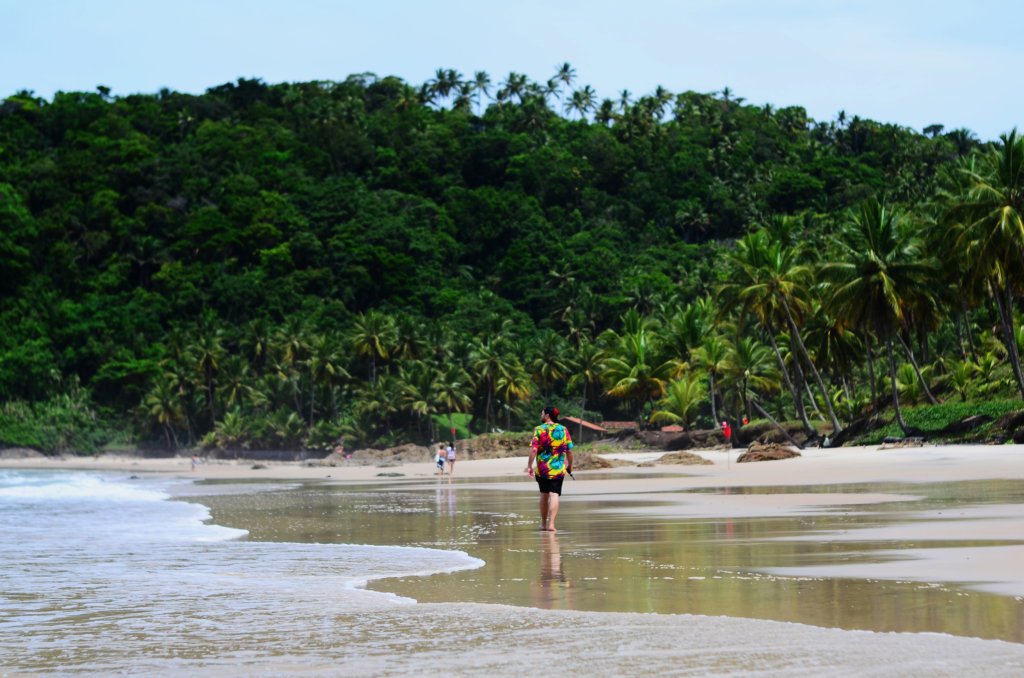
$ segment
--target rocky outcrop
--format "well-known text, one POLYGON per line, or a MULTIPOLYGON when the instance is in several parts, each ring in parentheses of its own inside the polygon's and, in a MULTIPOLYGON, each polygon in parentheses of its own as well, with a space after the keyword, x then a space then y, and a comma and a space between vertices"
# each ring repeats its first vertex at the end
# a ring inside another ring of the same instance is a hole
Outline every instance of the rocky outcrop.
POLYGON ((657 464, 662 465, 712 465, 713 462, 704 458, 699 455, 689 452, 681 451, 666 454, 657 460, 657 464))
POLYGON ((787 446, 773 443, 753 443, 748 447, 747 451, 740 455, 736 462, 743 463, 789 459, 802 456, 799 452, 787 446))

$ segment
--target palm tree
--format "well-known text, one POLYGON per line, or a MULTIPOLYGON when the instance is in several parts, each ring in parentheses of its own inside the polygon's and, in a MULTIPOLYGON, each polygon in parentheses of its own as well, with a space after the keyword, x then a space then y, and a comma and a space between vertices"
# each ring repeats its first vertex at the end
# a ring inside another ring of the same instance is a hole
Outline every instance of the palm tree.
POLYGON ((520 104, 522 102, 527 90, 528 80, 525 75, 514 72, 510 72, 498 92, 498 96, 500 100, 516 98, 520 104))
POLYGON ((503 343, 500 339, 496 341, 487 338, 474 342, 470 355, 470 368, 476 375, 477 386, 484 389, 486 398, 485 411, 485 425, 490 429, 494 421, 493 412, 493 400, 500 380, 509 376, 513 367, 513 358, 503 350, 503 343))
POLYGON ((721 287, 720 292, 729 303, 754 313, 770 341, 786 385, 790 388, 798 415, 808 433, 814 432, 803 408, 803 368, 799 359, 810 369, 826 407, 835 435, 842 429, 820 374, 806 347, 796 321, 810 308, 809 287, 811 268, 797 262, 801 252, 799 247, 787 247, 771 238, 767 230, 761 229, 738 240, 736 251, 729 256, 734 266, 731 280, 721 287), (775 324, 778 320, 787 326, 798 359, 793 362, 797 377, 796 384, 790 381, 774 338, 776 334, 775 324))
POLYGON ((719 420, 716 403, 717 391, 716 384, 717 378, 723 374, 726 364, 725 360, 728 352, 727 343, 720 337, 716 335, 710 335, 705 337, 701 345, 693 350, 693 362, 695 366, 705 371, 708 379, 712 418, 716 425, 719 420))
POLYGON ((163 429, 168 447, 172 447, 172 438, 174 450, 180 446, 175 429, 176 425, 184 419, 184 415, 180 395, 175 386, 173 375, 166 375, 159 379, 142 401, 147 415, 157 422, 163 429))
POLYGON ((600 124, 606 126, 610 125, 616 118, 616 114, 614 109, 615 103, 610 99, 605 98, 601 102, 596 111, 595 116, 595 121, 600 124))
POLYGON ((476 92, 478 115, 483 112, 482 105, 482 97, 489 97, 489 90, 491 83, 490 76, 484 71, 476 71, 474 75, 473 84, 473 90, 476 92))
POLYGON ((584 119, 588 113, 596 108, 596 93, 590 85, 586 85, 583 89, 573 91, 569 99, 565 105, 565 113, 570 113, 575 112, 579 115, 580 119, 584 119))
POLYGON ((666 423, 682 425, 686 430, 690 429, 700 406, 708 394, 704 389, 702 376, 692 372, 676 380, 669 383, 664 397, 657 402, 657 408, 650 417, 651 423, 666 423))
POLYGON ((607 394, 636 402, 638 421, 644 403, 648 403, 653 411, 653 401, 663 396, 666 382, 677 365, 673 362, 666 363, 660 360, 657 336, 641 326, 634 332, 627 333, 620 336, 609 331, 602 336, 607 344, 611 338, 612 342, 604 354, 602 377, 607 386, 607 394))
MULTIPOLYGON (((748 417, 752 416, 752 399, 759 393, 773 392, 779 385, 779 375, 769 348, 751 336, 747 336, 730 343, 723 364, 723 389, 730 389, 734 390, 739 406, 748 417)), ((734 411, 734 418, 739 420, 739 413, 734 411)))
POLYGON ((370 358, 369 375, 369 383, 375 383, 377 376, 377 361, 388 359, 398 339, 396 327, 392 317, 375 310, 371 310, 356 317, 348 336, 349 342, 356 355, 370 358))
POLYGON ((576 75, 576 70, 567 62, 556 67, 556 72, 553 80, 560 82, 568 89, 570 89, 575 81, 576 75))
POLYGON ((957 231, 957 249, 969 253, 972 265, 969 273, 971 278, 987 280, 998 308, 1004 341, 1018 387, 1024 398, 1024 382, 1019 353, 1014 340, 1013 287, 1019 283, 1024 256, 1024 138, 1018 137, 1015 129, 1001 136, 1001 143, 982 157, 978 171, 965 170, 970 186, 950 210, 945 220, 957 231))
POLYGON ((558 334, 551 330, 545 330, 540 334, 539 339, 534 348, 535 357, 529 365, 533 378, 540 388, 542 395, 546 397, 555 385, 568 377, 570 370, 570 362, 567 356, 568 343, 558 334))
POLYGON ((589 341, 581 344, 577 350, 571 368, 573 373, 568 382, 568 388, 582 387, 581 412, 578 434, 579 439, 582 440, 582 425, 588 400, 588 390, 594 385, 600 383, 603 366, 601 349, 589 341))
POLYGON ((206 391, 206 399, 210 417, 210 423, 211 429, 216 421, 215 400, 215 376, 218 371, 225 352, 222 341, 222 330, 202 333, 190 349, 196 370, 201 374, 206 391))
POLYGON ((496 386, 496 395, 502 401, 506 414, 506 429, 511 428, 511 411, 519 403, 529 402, 533 394, 533 381, 530 374, 518 360, 514 360, 508 370, 498 380, 496 386))
POLYGON ((454 430, 453 412, 464 412, 472 406, 472 399, 470 395, 472 391, 472 381, 466 371, 458 365, 451 365, 447 369, 436 374, 433 387, 438 409, 447 412, 450 429, 454 430))
POLYGON ((632 101, 631 97, 632 93, 625 89, 620 92, 619 97, 619 108, 620 112, 625 113, 629 110, 632 101))
POLYGON ((309 424, 311 428, 315 423, 316 401, 316 392, 318 387, 325 387, 330 388, 351 377, 343 365, 344 357, 333 338, 327 335, 315 335, 310 342, 309 351, 305 364, 309 377, 310 384, 309 411, 309 424))
POLYGON ((840 233, 836 255, 838 259, 823 266, 821 272, 831 314, 846 326, 874 334, 885 342, 894 410, 897 423, 907 435, 910 431, 900 409, 893 341, 903 322, 905 309, 913 295, 927 293, 936 266, 921 252, 920 241, 895 212, 889 210, 875 198, 864 202, 850 218, 840 233))

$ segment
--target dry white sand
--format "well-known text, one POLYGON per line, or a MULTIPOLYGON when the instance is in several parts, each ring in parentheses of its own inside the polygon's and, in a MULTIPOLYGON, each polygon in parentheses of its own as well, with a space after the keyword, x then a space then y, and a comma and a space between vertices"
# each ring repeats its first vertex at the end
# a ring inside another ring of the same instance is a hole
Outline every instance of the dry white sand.
MULTIPOLYGON (((707 466, 659 466, 576 473, 577 482, 566 481, 565 502, 599 499, 602 495, 648 503, 629 511, 664 518, 698 518, 799 515, 836 511, 852 512, 867 504, 906 502, 899 524, 878 528, 814 534, 806 537, 823 541, 866 542, 927 542, 971 540, 971 548, 922 548, 894 551, 889 561, 787 569, 774 572, 796 575, 953 582, 1007 595, 1024 596, 1024 543, 1024 504, 990 504, 958 507, 949 511, 915 511, 912 484, 980 480, 1024 481, 1024 445, 987 445, 885 449, 862 447, 804 451, 802 457, 789 460, 742 464, 734 462, 738 451, 702 451, 698 453, 715 463, 707 466), (806 487, 809 491, 763 494, 729 494, 727 487, 806 487), (855 483, 878 484, 891 482, 912 485, 891 493, 879 486, 864 492, 828 487, 855 483), (691 492, 700 489, 723 488, 722 492, 691 492)), ((191 471, 190 458, 146 459, 105 455, 94 458, 33 458, 0 460, 0 468, 80 469, 163 474, 192 479, 312 481, 336 483, 392 483, 400 473, 402 482, 419 479, 432 484, 438 482, 432 462, 397 466, 308 466, 298 462, 258 462, 266 468, 253 469, 254 461, 207 461, 191 471)), ((514 458, 456 461, 454 478, 463 480, 506 476, 509 481, 485 484, 491 490, 536 492, 524 471, 526 456, 514 458)), ((648 452, 607 455, 640 463, 656 459, 661 454, 648 452)))

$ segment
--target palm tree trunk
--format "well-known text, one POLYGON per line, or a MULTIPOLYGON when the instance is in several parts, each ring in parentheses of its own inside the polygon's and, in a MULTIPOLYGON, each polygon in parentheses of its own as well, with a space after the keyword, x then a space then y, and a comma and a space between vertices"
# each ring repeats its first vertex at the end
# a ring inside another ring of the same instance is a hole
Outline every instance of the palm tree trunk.
POLYGON ((853 404, 851 396, 851 392, 847 378, 847 376, 844 372, 841 376, 843 391, 846 399, 849 416, 851 420, 854 419, 853 404))
POLYGON ((314 426, 315 416, 315 399, 316 382, 312 373, 310 374, 310 405, 309 409, 310 413, 309 422, 310 427, 314 426))
POLYGON ((874 367, 874 357, 869 334, 865 334, 865 343, 867 354, 867 365, 869 376, 871 395, 871 407, 874 416, 878 413, 878 408, 877 382, 874 367))
POLYGON ((813 394, 808 383, 805 380, 802 385, 806 392, 809 401, 814 410, 815 414, 824 420, 825 416, 818 405, 816 399, 813 394))
POLYGON ((770 421, 776 429, 780 431, 785 438, 793 445, 799 449, 804 449, 804 445, 799 443, 789 435, 785 428, 764 409, 758 401, 752 399, 753 406, 759 413, 770 421))
POLYGON ((211 421, 211 429, 215 425, 216 419, 214 397, 214 389, 212 376, 207 376, 207 396, 211 421))
POLYGON ((490 433, 493 429, 493 422, 494 418, 492 412, 492 377, 487 377, 487 396, 485 416, 487 429, 490 433))
POLYGON ((930 404, 935 405, 939 404, 931 392, 926 382, 921 373, 912 349, 903 338, 901 334, 897 331, 896 335, 906 354, 930 404))
POLYGON ((711 406, 712 416, 714 424, 717 428, 719 422, 716 404, 716 387, 713 373, 709 371, 709 387, 711 406))
POLYGON ((954 326, 957 342, 957 347, 962 361, 967 361, 967 355, 964 347, 963 332, 962 324, 963 324, 963 313, 957 313, 954 318, 954 326))
POLYGON ((971 325, 969 309, 966 306, 966 302, 962 302, 964 327, 964 331, 966 335, 969 348, 973 359, 976 363, 978 359, 977 350, 974 340, 973 334, 971 330, 971 325))
POLYGON ((910 430, 904 419, 900 408, 898 392, 896 380, 896 371, 891 332, 886 337, 886 344, 888 359, 894 413, 897 423, 905 435, 910 435, 910 430))
POLYGON ((1023 399, 1024 397, 1024 374, 1022 374, 1019 354, 1016 344, 1016 337, 1013 330, 1012 309, 1012 300, 1008 284, 1005 290, 1005 299, 998 289, 993 289, 996 300, 1003 332, 1003 338, 1018 386, 1023 399))
POLYGON ((769 325, 767 333, 784 381, 785 386, 790 392, 794 400, 795 411, 805 430, 809 435, 816 434, 816 431, 811 424, 807 415, 802 396, 799 391, 795 388, 780 352, 774 334, 774 329, 769 325))
POLYGON ((790 329, 794 335, 801 354, 810 368, 825 404, 833 429, 832 434, 834 438, 842 429, 834 410, 820 374, 810 357, 808 352, 796 325, 787 301, 784 295, 779 295, 782 303, 790 329))

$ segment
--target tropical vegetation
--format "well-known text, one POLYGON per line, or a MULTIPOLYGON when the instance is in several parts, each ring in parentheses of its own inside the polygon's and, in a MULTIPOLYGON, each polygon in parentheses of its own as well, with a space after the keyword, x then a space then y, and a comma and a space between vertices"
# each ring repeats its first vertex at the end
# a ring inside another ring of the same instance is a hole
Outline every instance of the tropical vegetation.
POLYGON ((443 69, 422 86, 364 73, 333 82, 273 84, 244 79, 192 95, 170 91, 114 97, 106 87, 40 98, 27 91, 13 93, 0 107, 0 443, 89 451, 112 439, 166 447, 328 449, 342 438, 353 446, 436 441, 468 426, 475 432, 523 428, 547 401, 586 419, 631 419, 641 426, 707 427, 744 418, 796 423, 809 435, 839 435, 853 422, 877 416, 904 434, 920 430, 921 407, 1024 399, 1019 301, 1024 288, 1024 143, 1013 130, 994 142, 934 124, 922 132, 839 113, 834 120, 813 121, 802 108, 750 105, 730 90, 601 97, 564 63, 544 82, 443 69))

